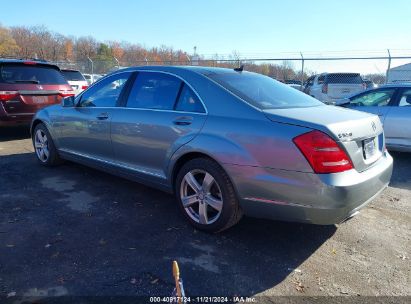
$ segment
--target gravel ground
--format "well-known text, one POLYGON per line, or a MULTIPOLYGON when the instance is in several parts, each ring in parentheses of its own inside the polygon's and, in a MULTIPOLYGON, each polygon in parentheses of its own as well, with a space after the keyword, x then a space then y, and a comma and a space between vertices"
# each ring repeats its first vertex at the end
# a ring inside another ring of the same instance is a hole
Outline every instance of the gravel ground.
POLYGON ((144 186, 73 163, 66 163, 56 168, 43 168, 36 161, 26 128, 2 128, 0 136, 0 295, 17 300, 20 296, 57 295, 103 296, 170 295, 173 288, 171 261, 178 260, 187 295, 229 295, 256 296, 288 295, 319 296, 337 295, 390 296, 411 295, 410 272, 410 253, 411 154, 392 153, 395 160, 394 173, 390 187, 355 218, 339 226, 319 226, 287 223, 245 218, 235 227, 221 234, 211 235, 196 231, 181 216, 172 196, 144 186))

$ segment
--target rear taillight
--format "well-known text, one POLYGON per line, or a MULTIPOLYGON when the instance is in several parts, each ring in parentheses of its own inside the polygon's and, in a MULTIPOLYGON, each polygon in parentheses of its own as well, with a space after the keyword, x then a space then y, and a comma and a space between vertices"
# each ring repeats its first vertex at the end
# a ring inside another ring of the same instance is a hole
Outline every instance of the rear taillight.
POLYGON ((6 101, 10 100, 15 97, 19 95, 19 92, 17 91, 0 91, 0 101, 6 101))
POLYGON ((88 86, 82 86, 81 89, 84 90, 88 88, 88 86))
POLYGON ((352 162, 344 150, 340 148, 336 141, 324 133, 317 131, 312 131, 293 138, 293 141, 308 161, 315 173, 336 173, 345 171, 353 168, 352 162))
POLYGON ((59 93, 60 96, 64 97, 75 96, 75 95, 74 91, 70 90, 60 90, 59 93))
POLYGON ((328 84, 323 84, 322 87, 322 93, 327 94, 328 92, 328 84))

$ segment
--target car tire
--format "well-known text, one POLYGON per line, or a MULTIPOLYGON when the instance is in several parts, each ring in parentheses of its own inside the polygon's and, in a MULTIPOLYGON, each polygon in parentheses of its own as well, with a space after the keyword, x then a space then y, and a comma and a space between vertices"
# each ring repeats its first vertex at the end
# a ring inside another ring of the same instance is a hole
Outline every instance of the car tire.
POLYGON ((220 232, 229 228, 239 222, 243 214, 236 195, 234 187, 229 177, 222 167, 213 160, 206 158, 197 158, 189 161, 182 166, 177 175, 175 185, 175 193, 179 206, 187 220, 196 228, 203 231, 214 233, 220 232))
POLYGON ((62 163, 62 159, 61 159, 55 146, 52 138, 47 128, 43 123, 39 123, 35 128, 33 132, 32 139, 34 149, 37 159, 41 165, 46 166, 53 166, 58 165, 62 163))

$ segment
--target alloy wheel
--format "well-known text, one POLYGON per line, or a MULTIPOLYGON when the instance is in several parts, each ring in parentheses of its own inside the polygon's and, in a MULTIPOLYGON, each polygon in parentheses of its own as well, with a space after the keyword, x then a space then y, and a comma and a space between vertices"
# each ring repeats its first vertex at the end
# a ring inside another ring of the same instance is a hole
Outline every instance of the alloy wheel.
POLYGON ((46 134, 43 130, 39 129, 38 129, 35 134, 34 144, 37 156, 42 162, 47 162, 48 159, 50 154, 49 149, 48 143, 48 139, 46 134))
POLYGON ((181 183, 180 190, 180 197, 185 211, 191 219, 200 224, 207 225, 211 224, 217 221, 221 214, 223 206, 223 198, 220 186, 211 174, 203 170, 196 169, 188 172, 184 177, 181 183))

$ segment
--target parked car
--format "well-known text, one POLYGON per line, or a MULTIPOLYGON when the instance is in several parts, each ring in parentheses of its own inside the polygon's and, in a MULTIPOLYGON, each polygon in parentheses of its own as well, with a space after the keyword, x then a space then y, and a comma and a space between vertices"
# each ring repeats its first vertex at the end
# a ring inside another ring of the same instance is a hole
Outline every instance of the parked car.
POLYGON ((362 80, 364 81, 365 87, 368 91, 368 89, 373 89, 378 88, 378 85, 372 81, 367 79, 362 80))
POLYGON ((301 81, 297 80, 286 80, 285 83, 286 84, 291 87, 298 90, 302 90, 302 85, 301 81))
POLYGON ((83 74, 83 75, 86 80, 89 86, 90 85, 92 84, 104 76, 106 74, 83 74))
POLYGON ((386 138, 386 146, 391 150, 411 152, 411 84, 397 84, 393 85, 388 85, 361 93, 337 102, 337 104, 344 107, 366 112, 378 115, 383 124, 386 138))
POLYGON ((92 76, 93 75, 84 73, 83 76, 86 80, 89 86, 90 85, 94 82, 93 81, 92 76))
POLYGON ((334 105, 337 100, 344 98, 359 92, 364 91, 366 87, 359 73, 323 73, 311 77, 307 80, 306 85, 303 91, 307 94, 325 103, 325 104, 334 105))
POLYGON ((0 126, 23 124, 29 125, 36 111, 46 106, 60 103, 64 97, 74 95, 74 92, 61 73, 58 67, 43 61, 30 61, 22 60, 0 59, 0 126))
POLYGON ((89 85, 87 81, 80 71, 76 70, 66 69, 62 69, 61 71, 68 82, 70 84, 76 95, 80 93, 86 89, 89 85))
POLYGON ((382 126, 377 116, 332 106, 328 106, 302 93, 263 75, 243 71, 219 68, 150 66, 119 70, 105 77, 75 98, 66 98, 62 104, 46 108, 39 112, 33 120, 31 130, 34 148, 40 164, 51 167, 64 159, 75 161, 131 179, 175 194, 183 214, 196 228, 212 232, 224 230, 238 222, 243 213, 250 216, 320 224, 336 224, 354 215, 384 189, 390 181, 393 161, 385 148, 382 126))

